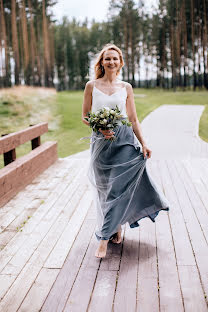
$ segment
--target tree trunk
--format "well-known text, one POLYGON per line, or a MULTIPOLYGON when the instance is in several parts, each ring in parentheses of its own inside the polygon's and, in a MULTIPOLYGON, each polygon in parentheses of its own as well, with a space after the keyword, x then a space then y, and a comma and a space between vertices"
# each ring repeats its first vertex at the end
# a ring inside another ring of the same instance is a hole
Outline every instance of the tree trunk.
POLYGON ((182 31, 183 37, 184 53, 184 85, 183 83, 184 89, 186 89, 187 85, 187 80, 188 68, 188 64, 187 59, 188 59, 187 42, 187 32, 186 15, 185 4, 185 0, 183 1, 182 10, 182 14, 183 28, 183 33, 182 31))
MULTIPOLYGON (((0 32, 0 58, 2 61, 3 58, 2 45, 1 30, 0 32)), ((0 75, 0 88, 3 88, 4 84, 3 86, 3 82, 2 75, 0 75)), ((3 73, 3 65, 1 61, 0 64, 0 72, 3 73)))
POLYGON ((141 86, 140 71, 140 46, 139 49, 137 53, 137 59, 138 73, 138 88, 142 87, 141 86))
POLYGON ((201 21, 200 14, 198 17, 198 41, 197 39, 198 45, 198 85, 201 89, 202 87, 202 81, 201 64, 201 51, 202 43, 201 39, 202 35, 201 23, 200 19, 201 21))
POLYGON ((166 52, 165 35, 165 28, 166 26, 163 18, 162 33, 161 42, 162 50, 161 48, 162 53, 161 60, 161 73, 162 79, 161 84, 162 88, 165 88, 164 71, 165 70, 166 52))
MULTIPOLYGON (((51 74, 52 86, 54 86, 54 71, 55 57, 54 52, 55 48, 54 41, 54 30, 53 28, 49 30, 50 38, 50 51, 51 55, 50 53, 51 67, 51 74)), ((68 69, 68 66, 67 67, 68 69)))
MULTIPOLYGON (((203 53, 204 71, 204 85, 207 90, 208 88, 208 79, 207 66, 208 60, 205 53, 207 50, 207 26, 206 9, 206 5, 205 0, 203 0, 203 33, 202 31, 203 37, 202 41, 203 43, 203 53)), ((207 52, 207 56, 208 58, 208 54, 207 52)))
POLYGON ((135 87, 135 46, 133 36, 133 30, 132 19, 130 15, 129 24, 129 35, 130 39, 131 55, 131 73, 132 77, 131 81, 132 87, 135 87))
POLYGON ((7 37, 5 20, 4 11, 3 0, 0 0, 0 8, 1 26, 2 38, 3 45, 1 42, 2 49, 2 53, 4 50, 4 58, 5 60, 2 66, 3 72, 2 71, 3 77, 3 86, 7 87, 10 86, 10 80, 9 65, 8 50, 7 41, 7 37))
POLYGON ((191 0, 191 31, 192 35, 191 33, 192 39, 192 51, 193 67, 193 80, 194 78, 193 84, 193 88, 195 92, 196 89, 196 80, 195 63, 195 37, 194 20, 194 3, 193 1, 195 0, 191 0))
POLYGON ((125 80, 126 78, 129 83, 130 79, 129 72, 130 72, 129 67, 129 59, 128 52, 129 48, 128 27, 127 17, 125 15, 123 19, 124 29, 124 38, 125 44, 124 42, 125 48, 125 60, 127 71, 127 77, 125 77, 125 80))
POLYGON ((175 72, 175 60, 174 43, 174 28, 173 24, 171 24, 170 29, 170 40, 171 56, 171 60, 172 76, 172 87, 174 90, 174 92, 176 88, 175 75, 176 77, 175 72))
MULTIPOLYGON (((36 85, 41 86, 42 84, 42 78, 44 70, 44 65, 41 61, 43 58, 41 54, 41 45, 40 43, 42 42, 41 33, 41 29, 42 29, 40 20, 42 15, 37 15, 36 18, 35 28, 36 30, 36 36, 37 40, 36 47, 36 53, 37 69, 36 82, 35 80, 36 85)), ((37 0, 36 1, 36 8, 38 4, 37 0)))
POLYGON ((21 0, 21 16, 22 30, 23 46, 24 52, 23 50, 24 58, 24 73, 25 83, 28 85, 30 85, 30 65, 29 60, 30 62, 29 53, 28 35, 27 25, 27 21, 25 7, 25 1, 23 0, 21 0))
POLYGON ((50 87, 51 85, 50 65, 50 58, 49 43, 48 26, 46 14, 45 5, 45 0, 43 0, 42 3, 42 9, 43 27, 43 33, 44 51, 44 70, 45 82, 45 86, 50 87))
POLYGON ((14 55, 15 67, 15 85, 19 85, 20 79, 19 80, 20 70, 20 65, 19 52, 18 37, 16 19, 16 0, 12 0, 11 3, 11 15, 12 33, 12 46, 14 55))
POLYGON ((36 84, 35 71, 36 61, 35 63, 37 52, 36 43, 36 39, 34 27, 33 15, 32 8, 31 0, 28 0, 28 3, 30 15, 30 54, 31 64, 31 68, 32 84, 34 85, 36 84))
POLYGON ((176 63, 177 69, 178 83, 177 83, 180 87, 182 86, 181 71, 181 20, 179 11, 178 0, 176 0, 176 27, 175 31, 176 47, 176 63))

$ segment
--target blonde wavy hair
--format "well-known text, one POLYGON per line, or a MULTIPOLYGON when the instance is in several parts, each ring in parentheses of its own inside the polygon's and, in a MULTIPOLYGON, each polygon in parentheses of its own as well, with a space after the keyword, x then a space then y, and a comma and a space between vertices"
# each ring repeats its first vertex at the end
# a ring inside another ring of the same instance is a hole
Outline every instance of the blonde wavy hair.
POLYGON ((106 44, 100 52, 97 57, 97 59, 95 63, 94 69, 95 75, 95 79, 102 78, 104 76, 105 72, 105 71, 101 63, 103 59, 104 52, 108 51, 109 50, 116 50, 114 51, 118 52, 120 60, 120 67, 118 71, 117 70, 117 75, 119 75, 120 71, 120 69, 124 66, 124 62, 122 52, 116 45, 112 44, 106 44))

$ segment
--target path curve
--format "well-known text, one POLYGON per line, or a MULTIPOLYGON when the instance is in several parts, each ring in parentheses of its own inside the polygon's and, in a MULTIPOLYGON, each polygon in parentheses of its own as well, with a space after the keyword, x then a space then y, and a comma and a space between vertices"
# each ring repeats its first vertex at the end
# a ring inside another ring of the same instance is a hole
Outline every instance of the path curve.
POLYGON ((174 159, 176 158, 185 159, 193 157, 208 157, 208 144, 199 137, 198 132, 200 118, 205 106, 199 105, 162 105, 154 111, 149 114, 142 122, 142 128, 144 136, 153 152, 151 157, 154 159, 174 159))
MULTIPOLYGON (((141 123, 143 134, 148 145, 152 151, 152 159, 185 159, 195 157, 208 157, 208 144, 199 137, 198 132, 200 118, 205 106, 199 105, 162 105, 147 116, 141 123)), ((88 158, 90 155, 88 150, 84 151, 65 158, 88 158)))

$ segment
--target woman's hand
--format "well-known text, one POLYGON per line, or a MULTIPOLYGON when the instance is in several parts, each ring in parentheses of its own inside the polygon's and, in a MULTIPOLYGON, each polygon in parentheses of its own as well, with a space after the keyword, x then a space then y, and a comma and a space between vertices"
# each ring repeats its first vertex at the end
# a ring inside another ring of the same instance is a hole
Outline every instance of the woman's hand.
POLYGON ((111 130, 105 130, 99 129, 100 132, 104 135, 105 139, 110 139, 114 136, 115 132, 111 130))
POLYGON ((152 152, 149 148, 148 149, 146 145, 142 145, 142 148, 144 156, 145 158, 147 155, 147 158, 150 158, 152 153, 152 152))

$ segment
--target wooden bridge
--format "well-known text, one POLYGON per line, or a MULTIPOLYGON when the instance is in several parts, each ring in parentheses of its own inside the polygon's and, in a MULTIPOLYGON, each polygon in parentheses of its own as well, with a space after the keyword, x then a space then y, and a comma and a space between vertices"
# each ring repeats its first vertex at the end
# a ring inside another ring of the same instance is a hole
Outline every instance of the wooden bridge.
POLYGON ((1 299, 0 308, 2 312, 62 311, 79 312, 89 311, 150 312, 168 311, 207 312, 208 278, 208 145, 197 136, 199 118, 203 110, 203 106, 162 106, 147 117, 142 123, 143 131, 153 151, 153 158, 148 160, 147 168, 154 179, 163 190, 171 204, 169 213, 161 211, 154 224, 148 219, 141 220, 139 228, 130 229, 128 225, 123 226, 123 236, 121 245, 109 244, 106 258, 99 260, 94 255, 98 243, 94 234, 96 223, 96 213, 87 176, 89 160, 89 150, 57 161, 37 177, 14 197, 0 208, 0 295, 1 299))

